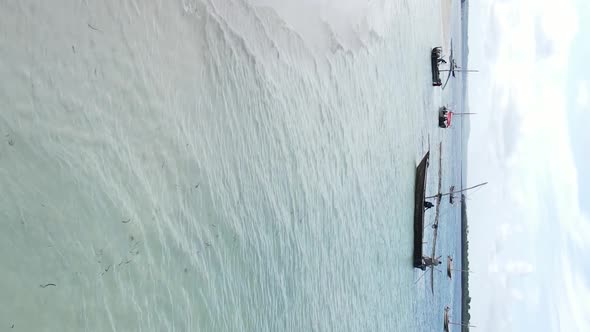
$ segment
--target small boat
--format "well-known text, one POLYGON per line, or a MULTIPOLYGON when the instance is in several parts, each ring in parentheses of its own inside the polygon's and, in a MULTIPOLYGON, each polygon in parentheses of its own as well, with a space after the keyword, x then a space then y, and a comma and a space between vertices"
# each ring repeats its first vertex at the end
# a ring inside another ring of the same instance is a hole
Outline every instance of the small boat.
POLYGON ((443 327, 444 331, 447 332, 449 331, 449 315, 450 307, 448 306, 446 306, 444 310, 443 327))
POLYGON ((424 207, 426 184, 427 170, 429 161, 430 151, 428 151, 416 168, 415 189, 414 225, 414 241, 413 262, 414 268, 422 268, 424 225, 424 207))
POLYGON ((449 111, 447 107, 443 106, 439 108, 438 123, 439 127, 442 128, 446 128, 450 127, 453 114, 453 112, 449 111))
MULTIPOLYGON (((450 196, 449 194, 449 202, 450 204, 454 204, 454 195, 452 194, 450 196)), ((455 186, 454 185, 450 187, 449 191, 452 193, 453 193, 455 189, 455 186)))
POLYGON ((439 108, 438 119, 438 124, 440 128, 447 128, 451 126, 452 117, 454 116, 467 115, 477 114, 478 113, 462 112, 454 112, 450 110, 447 106, 443 106, 439 108))
POLYGON ((474 328, 477 326, 471 325, 467 323, 461 322, 462 323, 456 322, 451 322, 450 319, 450 307, 447 305, 444 310, 443 324, 443 328, 445 332, 449 332, 449 326, 452 325, 456 325, 464 327, 474 328))
POLYGON ((452 268, 452 262, 453 260, 451 256, 449 256, 451 255, 447 256, 447 274, 448 278, 452 279, 452 272, 451 274, 452 268))

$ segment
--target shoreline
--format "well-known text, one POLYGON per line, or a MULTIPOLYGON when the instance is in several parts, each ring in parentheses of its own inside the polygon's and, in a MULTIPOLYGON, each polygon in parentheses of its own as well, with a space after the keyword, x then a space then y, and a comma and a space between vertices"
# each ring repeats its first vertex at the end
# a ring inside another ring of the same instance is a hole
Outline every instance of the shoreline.
MULTIPOLYGON (((461 269, 469 271, 468 250, 468 229, 467 206, 465 202, 465 195, 461 194, 461 244, 462 242, 461 249, 462 253, 461 258, 461 269)), ((461 284, 462 288, 461 295, 461 322, 464 323, 469 324, 470 318, 470 313, 469 313, 471 298, 469 294, 469 273, 461 273, 461 284)), ((469 331, 469 326, 464 326, 460 329, 464 332, 469 331)))
MULTIPOLYGON (((468 38, 469 16, 469 0, 461 0, 460 8, 461 12, 461 62, 464 67, 469 68, 469 55, 468 38)), ((465 202, 465 196, 461 195, 461 269, 469 271, 468 249, 468 225, 467 206, 465 202)), ((467 166, 467 157, 469 133, 470 129, 469 119, 465 119, 465 121, 461 121, 461 161, 461 189, 464 186, 464 182, 467 178, 468 167, 467 166)), ((469 273, 461 273, 461 322, 469 324, 470 320, 470 308, 471 298, 469 294, 469 273)), ((461 99, 463 104, 462 109, 468 112, 468 74, 464 72, 462 76, 461 99)), ((461 326, 461 332, 469 332, 469 326, 461 326)))

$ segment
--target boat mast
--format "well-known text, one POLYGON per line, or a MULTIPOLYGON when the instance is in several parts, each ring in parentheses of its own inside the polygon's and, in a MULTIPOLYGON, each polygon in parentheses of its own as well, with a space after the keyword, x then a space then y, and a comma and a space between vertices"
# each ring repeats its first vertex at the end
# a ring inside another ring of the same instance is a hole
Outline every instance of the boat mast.
MULTIPOLYGON (((440 200, 436 201, 435 213, 435 217, 433 225, 434 228, 432 253, 431 258, 433 259, 437 259, 435 253, 436 255, 436 246, 438 231, 438 225, 440 213, 440 200)), ((439 144, 439 168, 438 173, 439 177, 438 186, 439 193, 442 189, 442 141, 439 144)), ((434 295, 434 265, 431 268, 431 291, 434 295)))

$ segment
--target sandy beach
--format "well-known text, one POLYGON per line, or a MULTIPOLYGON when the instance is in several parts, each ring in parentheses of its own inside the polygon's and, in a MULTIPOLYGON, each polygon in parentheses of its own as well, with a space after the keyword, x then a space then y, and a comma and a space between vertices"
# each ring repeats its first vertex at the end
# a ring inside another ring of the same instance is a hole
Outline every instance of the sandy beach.
POLYGON ((440 4, 441 26, 441 30, 443 46, 443 49, 447 49, 450 48, 451 32, 451 28, 452 6, 452 0, 441 0, 440 4))

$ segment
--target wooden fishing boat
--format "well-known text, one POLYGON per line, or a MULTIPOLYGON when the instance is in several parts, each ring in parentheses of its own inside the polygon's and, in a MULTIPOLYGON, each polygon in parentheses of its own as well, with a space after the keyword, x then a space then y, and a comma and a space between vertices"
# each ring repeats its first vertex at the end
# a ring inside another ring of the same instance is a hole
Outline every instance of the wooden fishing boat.
POLYGON ((440 77, 439 64, 439 60, 441 59, 442 53, 442 48, 440 47, 436 47, 431 50, 431 59, 432 81, 432 85, 435 86, 441 86, 442 82, 440 77))
POLYGON ((452 262, 453 260, 451 256, 449 256, 451 255, 447 256, 447 274, 448 278, 452 279, 452 272, 451 274, 452 268, 452 262))
POLYGON ((443 327, 444 331, 447 332, 449 331, 449 315, 450 307, 446 306, 444 310, 443 327))
POLYGON ((414 240, 413 263, 414 267, 421 268, 422 264, 423 250, 424 224, 424 206, 426 185, 427 171, 429 161, 430 151, 428 151, 416 168, 415 187, 415 196, 414 219, 414 240))
POLYGON ((467 324, 469 323, 459 322, 451 322, 450 319, 450 308, 449 306, 445 306, 444 312, 443 323, 443 328, 445 332, 449 332, 449 326, 452 325, 456 325, 460 326, 464 328, 474 328, 477 326, 471 325, 467 324))
MULTIPOLYGON (((452 194, 450 196, 449 194, 449 202, 450 204, 454 204, 454 195, 452 194)), ((452 193, 453 193, 455 189, 455 186, 454 185, 450 187, 449 191, 452 193)))

